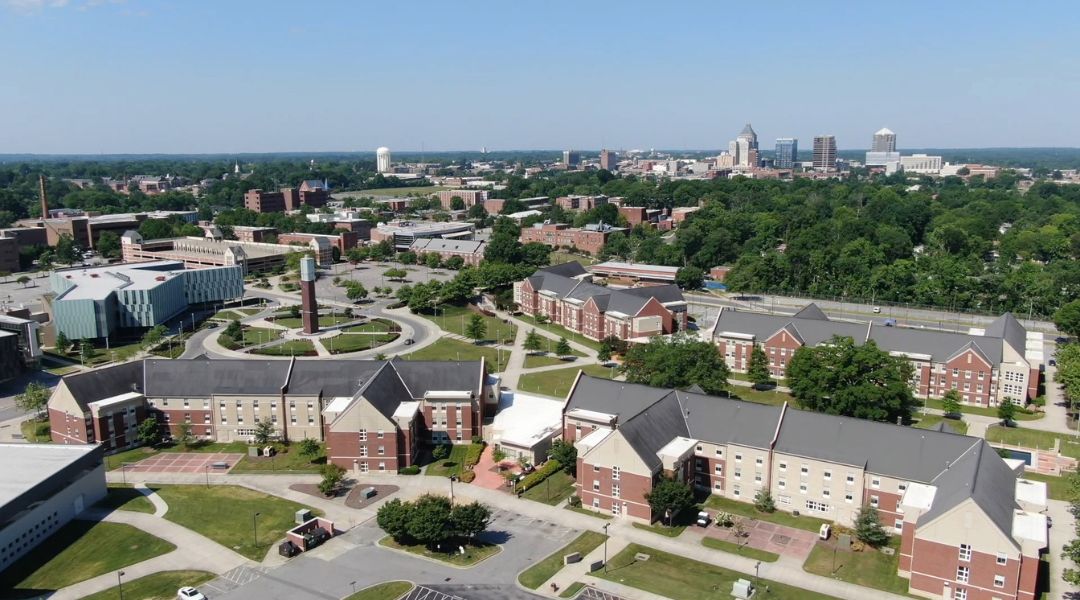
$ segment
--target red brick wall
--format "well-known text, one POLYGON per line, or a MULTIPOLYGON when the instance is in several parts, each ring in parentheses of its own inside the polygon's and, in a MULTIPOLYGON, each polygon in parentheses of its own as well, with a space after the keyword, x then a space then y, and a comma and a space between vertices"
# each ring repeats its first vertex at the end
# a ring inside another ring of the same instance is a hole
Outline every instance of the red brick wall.
POLYGON ((50 424, 51 436, 53 443, 62 444, 80 444, 89 443, 87 436, 87 418, 82 415, 73 415, 51 408, 48 411, 50 424))
MULTIPOLYGON (((911 588, 939 596, 942 592, 944 581, 951 582, 951 589, 962 587, 968 589, 968 600, 989 600, 993 598, 1015 598, 1020 578, 1020 561, 1011 558, 1003 565, 996 565, 996 556, 979 552, 975 548, 970 561, 959 561, 959 547, 945 545, 918 538, 917 531, 913 546, 911 573, 911 588), (956 582, 957 568, 962 565, 970 568, 970 577, 967 585, 956 582), (1005 587, 994 588, 994 575, 1005 575, 1005 587)), ((1030 583, 1034 587, 1034 577, 1030 583)))
MULTIPOLYGON (((669 334, 673 332, 672 326, 673 320, 672 313, 667 309, 655 298, 651 298, 635 317, 654 316, 661 317, 663 334, 669 334)), ((635 337, 640 333, 646 333, 635 331, 631 333, 631 337, 635 337)))
POLYGON ((326 435, 327 441, 327 453, 330 462, 351 471, 355 465, 367 464, 370 472, 379 472, 378 463, 385 463, 385 472, 396 472, 399 466, 403 466, 406 459, 402 459, 402 452, 409 453, 406 449, 399 450, 402 435, 396 430, 385 431, 381 439, 377 437, 377 432, 371 431, 367 432, 367 441, 360 441, 358 432, 330 432, 326 435), (367 457, 361 457, 361 447, 367 447, 367 457), (377 450, 380 445, 385 451, 380 455, 377 450))
POLYGON ((957 390, 965 401, 970 397, 972 404, 988 406, 990 401, 991 373, 991 365, 985 361, 975 352, 968 350, 945 364, 945 373, 937 373, 937 396, 940 396, 952 388, 952 383, 957 382, 957 390), (965 383, 970 385, 970 390, 965 391, 964 387, 965 383), (978 384, 983 384, 982 392, 978 392, 978 384), (970 372, 971 378, 965 377, 965 372, 970 372), (957 374, 953 376, 953 369, 957 369, 957 374), (979 371, 983 371, 983 377, 979 377, 979 371))
POLYGON ((617 481, 612 479, 612 470, 607 467, 601 467, 595 472, 593 466, 579 460, 578 471, 578 480, 583 507, 598 511, 610 515, 613 502, 624 503, 625 515, 651 521, 651 511, 644 496, 652 488, 652 478, 622 472, 617 481), (619 498, 612 498, 613 484, 619 484, 619 498), (594 490, 595 481, 599 481, 599 491, 594 490))
POLYGON ((786 367, 792 356, 795 350, 802 346, 798 340, 785 330, 781 330, 769 338, 765 340, 763 345, 766 355, 770 361, 770 371, 774 377, 783 377, 786 371, 786 367), (782 355, 781 351, 782 349, 788 351, 782 355))
POLYGON ((913 524, 906 524, 901 535, 901 542, 899 560, 899 569, 905 571, 910 571, 911 567, 911 555, 914 538, 915 528, 913 524))

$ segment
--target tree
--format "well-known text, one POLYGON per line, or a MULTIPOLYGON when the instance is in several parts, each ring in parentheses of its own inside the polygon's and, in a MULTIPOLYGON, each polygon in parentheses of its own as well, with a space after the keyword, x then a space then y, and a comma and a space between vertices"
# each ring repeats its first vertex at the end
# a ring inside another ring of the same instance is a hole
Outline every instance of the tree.
POLYGON ((325 496, 332 496, 337 490, 344 478, 345 473, 345 469, 333 463, 328 463, 322 466, 321 471, 322 478, 318 485, 319 491, 325 496))
POLYGON ((59 262, 70 265, 79 260, 79 254, 72 237, 68 234, 64 233, 59 238, 53 252, 56 260, 59 262))
POLYGON ((651 508, 654 516, 667 519, 670 527, 673 518, 694 504, 693 492, 688 484, 671 479, 663 478, 655 484, 650 492, 646 493, 645 497, 651 508))
POLYGON ((377 524, 383 531, 400 543, 404 542, 407 536, 407 526, 410 514, 411 504, 396 498, 383 504, 377 511, 377 524))
POLYGON ((240 340, 242 337, 242 326, 239 320, 233 319, 235 320, 230 321, 224 330, 224 334, 235 340, 240 340))
POLYGON ((261 446, 267 444, 275 437, 276 433, 275 428, 272 422, 269 418, 265 418, 258 421, 257 420, 254 431, 254 439, 256 444, 261 446))
POLYGON ((295 319, 300 317, 301 309, 299 305, 290 305, 288 308, 288 312, 290 317, 295 319))
POLYGON ((178 427, 177 441, 182 445, 186 447, 191 445, 194 441, 194 437, 192 431, 192 423, 188 421, 182 421, 178 427))
MULTIPOLYGON (((446 261, 445 265, 447 269, 456 270, 460 270, 464 265, 464 258, 460 256, 450 256, 446 261)), ((474 206, 480 206, 479 204, 474 206)))
POLYGON ((478 342, 486 336, 487 328, 484 319, 480 314, 472 314, 466 327, 465 334, 476 342, 478 342))
POLYGON ((600 348, 598 349, 597 356, 598 361, 602 363, 606 363, 610 361, 612 356, 610 347, 605 344, 601 344, 600 348))
MULTIPOLYGON (((1069 510, 1074 517, 1080 515, 1080 471, 1072 471, 1067 478, 1067 499, 1070 503, 1069 510)), ((1061 558, 1069 561, 1075 566, 1080 567, 1080 529, 1077 530, 1078 537, 1075 537, 1062 548, 1061 558)), ((1073 585, 1080 585, 1080 568, 1065 568, 1062 575, 1063 580, 1073 585)))
POLYGON ((141 341, 141 345, 145 348, 151 348, 161 342, 169 331, 162 325, 156 325, 147 331, 144 335, 141 341))
POLYGON ((62 353, 66 353, 71 346, 71 342, 67 336, 62 332, 58 332, 55 339, 55 348, 58 352, 62 353))
POLYGON ((402 280, 407 276, 407 272, 403 269, 397 268, 390 268, 383 273, 383 276, 388 279, 395 280, 402 280))
POLYGON ((572 476, 576 476, 577 450, 573 443, 560 439, 554 441, 547 453, 548 459, 558 461, 564 471, 572 476))
POLYGON ((1001 420, 1003 425, 1007 427, 1013 422, 1017 410, 1017 406, 1010 398, 1006 398, 997 406, 997 417, 1001 420))
POLYGON ((687 290, 694 290, 699 289, 703 286, 704 280, 704 271, 700 268, 692 265, 680 268, 676 273, 675 282, 680 288, 687 290))
POLYGON ((560 356, 567 356, 573 353, 568 341, 564 337, 560 337, 556 345, 555 349, 555 353, 560 356))
POLYGON ((960 393, 956 390, 948 390, 942 398, 942 410, 945 416, 947 417, 961 414, 961 398, 960 393))
POLYGON ((773 384, 773 379, 769 367, 767 355, 761 346, 754 344, 751 353, 747 372, 749 380, 758 388, 762 388, 773 384))
POLYGON ((80 360, 85 364, 91 362, 96 354, 93 345, 89 339, 84 338, 79 342, 80 352, 80 360))
POLYGON ((313 438, 305 438, 299 442, 299 451, 300 455, 309 458, 314 458, 319 454, 320 448, 319 442, 313 438))
POLYGON ((695 341, 680 334, 669 340, 657 337, 646 344, 637 344, 626 350, 620 372, 625 374, 628 382, 668 388, 686 388, 697 384, 706 394, 718 394, 727 390, 728 367, 715 346, 709 341, 695 341))
POLYGON ((468 209, 467 215, 470 220, 485 221, 488 216, 487 210, 482 203, 477 203, 468 209))
POLYGON ((466 206, 464 200, 459 196, 453 196, 450 200, 450 209, 456 211, 465 210, 466 206))
POLYGON ((800 407, 813 411, 873 420, 894 422, 909 419, 916 403, 909 385, 913 367, 905 358, 892 356, 878 348, 873 340, 857 346, 851 338, 835 336, 830 342, 814 347, 803 346, 796 350, 786 369, 787 380, 800 407))
POLYGON ((535 330, 530 330, 527 334, 524 343, 524 349, 530 352, 537 352, 543 347, 543 343, 539 334, 537 334, 535 330))
POLYGON ((776 509, 775 504, 770 492, 766 489, 761 489, 756 493, 754 500, 755 509, 764 513, 773 513, 776 509))
POLYGON ((439 461, 447 459, 450 455, 451 451, 451 446, 448 444, 438 444, 433 447, 432 452, 432 456, 434 460, 439 461))
POLYGON ((867 504, 860 509, 854 525, 855 532, 857 539, 870 546, 876 548, 883 546, 888 543, 888 534, 881 525, 879 519, 877 509, 867 504))
POLYGON ((430 548, 450 537, 453 533, 448 526, 451 522, 451 506, 448 498, 442 496, 424 495, 416 499, 412 504, 406 527, 407 534, 416 541, 430 548))
POLYGON ((115 232, 109 231, 104 231, 100 236, 94 248, 105 258, 118 258, 121 254, 121 249, 120 238, 115 232))
POLYGON ((1080 337, 1080 298, 1067 303, 1061 306, 1053 315, 1053 320, 1056 327, 1062 332, 1072 337, 1080 337))
POLYGON ((426 266, 432 269, 436 269, 440 266, 441 262, 440 256, 437 253, 431 252, 426 254, 424 258, 424 262, 426 266))
POLYGON ((15 281, 25 288, 31 280, 29 276, 25 275, 20 275, 15 281))
POLYGON ((15 406, 20 410, 33 413, 38 416, 43 413, 50 397, 50 390, 46 387, 36 382, 29 382, 21 393, 17 394, 14 399, 15 406))
POLYGON ((458 535, 463 536, 471 540, 477 535, 484 532, 488 527, 491 516, 491 510, 486 506, 475 501, 468 504, 459 504, 452 508, 450 520, 452 530, 458 535))
POLYGON ((351 280, 345 283, 346 291, 346 297, 353 302, 367 298, 369 294, 368 290, 359 282, 351 280))
POLYGON ((156 444, 160 441, 161 435, 159 422, 155 416, 150 416, 138 424, 136 432, 137 439, 144 445, 151 446, 156 444))
POLYGON ((0 270, 0 282, 1 282, 11 276, 11 272, 2 270, 0 270))

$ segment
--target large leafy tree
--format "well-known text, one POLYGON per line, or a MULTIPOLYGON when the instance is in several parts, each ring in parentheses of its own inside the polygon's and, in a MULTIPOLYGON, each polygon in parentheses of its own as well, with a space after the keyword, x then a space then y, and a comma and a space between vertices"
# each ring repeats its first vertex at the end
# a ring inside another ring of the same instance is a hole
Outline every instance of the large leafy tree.
POLYGON ((14 399, 15 406, 22 411, 38 414, 43 413, 50 397, 50 390, 46 387, 36 382, 29 382, 21 393, 17 394, 14 399))
POLYGON ((404 542, 407 536, 407 529, 410 513, 411 503, 405 502, 399 499, 395 498, 383 504, 379 509, 376 516, 377 523, 382 530, 399 542, 404 542))
POLYGON ((486 530, 491 518, 491 510, 486 506, 475 501, 468 504, 460 504, 453 507, 450 516, 450 527, 458 535, 471 539, 486 530))
POLYGON ((1080 337, 1080 300, 1074 300, 1063 305, 1054 313, 1053 318, 1056 327, 1062 332, 1074 337, 1080 337))
POLYGON ((406 531, 411 538, 430 548, 447 539, 454 533, 449 526, 452 511, 449 499, 443 496, 425 495, 416 499, 412 504, 406 527, 406 531))
POLYGON ((865 505, 860 510, 857 516, 854 526, 856 536, 859 540, 868 545, 876 548, 885 545, 888 541, 888 534, 883 528, 880 523, 877 509, 869 505, 865 505))
POLYGON ((912 369, 910 363, 902 358, 891 356, 878 348, 872 340, 857 346, 850 337, 834 337, 829 343, 814 347, 802 347, 797 350, 787 366, 786 373, 789 385, 799 405, 813 411, 880 421, 893 421, 909 418, 916 404, 909 385, 912 369))
POLYGON ((559 462, 563 469, 573 477, 576 473, 577 450, 573 443, 562 439, 558 439, 552 444, 547 453, 548 458, 559 462))
POLYGON ((717 394, 726 390, 729 369, 715 346, 708 341, 698 341, 679 335, 669 340, 657 337, 648 343, 631 346, 626 352, 620 369, 630 383, 638 383, 659 387, 686 388, 696 384, 708 394, 717 394))
POLYGON ((670 524, 676 515, 694 504, 693 492, 689 485, 683 482, 665 478, 660 480, 653 486, 652 490, 645 495, 646 500, 649 504, 654 516, 666 520, 670 524))
POLYGON ((767 386, 773 383, 772 376, 769 367, 767 355, 761 346, 754 344, 750 356, 747 373, 749 380, 757 387, 762 387, 767 386))

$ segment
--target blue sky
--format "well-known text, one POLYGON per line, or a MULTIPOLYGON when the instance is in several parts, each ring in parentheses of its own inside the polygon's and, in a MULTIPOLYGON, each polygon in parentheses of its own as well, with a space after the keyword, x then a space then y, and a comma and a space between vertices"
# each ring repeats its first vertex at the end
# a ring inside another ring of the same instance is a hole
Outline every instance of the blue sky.
POLYGON ((503 2, 172 0, 0 0, 0 55, 6 57, 0 88, 0 152, 70 153, 370 151, 382 144, 399 150, 574 148, 721 148, 751 121, 766 148, 779 136, 796 136, 806 148, 815 134, 834 133, 842 149, 867 147, 872 133, 884 125, 894 130, 902 147, 1080 146, 1080 52, 1075 44, 1080 12, 1072 2, 775 2, 589 2, 583 1, 503 2))

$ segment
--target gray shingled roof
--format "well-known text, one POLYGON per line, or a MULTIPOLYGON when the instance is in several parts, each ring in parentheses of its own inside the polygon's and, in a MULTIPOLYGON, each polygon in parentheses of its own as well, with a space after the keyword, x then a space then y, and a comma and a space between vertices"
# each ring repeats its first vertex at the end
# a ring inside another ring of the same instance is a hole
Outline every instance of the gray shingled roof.
POLYGON ((88 404, 95 401, 135 391, 143 392, 143 361, 134 361, 97 369, 81 373, 70 375, 63 378, 64 384, 74 399, 82 409, 86 410, 88 404))
POLYGON ((233 359, 211 360, 192 360, 146 359, 143 364, 147 396, 193 397, 209 397, 215 394, 277 394, 286 383, 291 360, 251 360, 233 359))
POLYGON ((560 275, 566 277, 574 277, 586 274, 587 272, 583 265, 576 261, 572 261, 562 264, 549 266, 542 269, 538 270, 536 274, 549 274, 560 275))
POLYGON ((1026 330, 1011 313, 1005 313, 985 328, 985 335, 1003 339, 1011 345, 1015 351, 1023 354, 1025 350, 1027 334, 1026 336, 1026 330))
POLYGON ((294 364, 288 384, 288 393, 298 395, 320 395, 328 397, 353 396, 363 383, 382 367, 382 361, 360 360, 298 360, 294 364))
POLYGON ((989 444, 983 440, 977 440, 966 453, 958 457, 931 482, 937 489, 931 509, 919 517, 919 524, 926 524, 936 519, 968 498, 972 499, 1007 537, 1011 538, 1014 512, 1018 507, 1014 499, 1016 476, 989 444))
POLYGON ((1001 338, 997 338, 940 331, 872 325, 869 338, 876 342, 879 348, 888 351, 931 355, 933 362, 945 362, 952 356, 969 344, 974 344, 983 355, 995 366, 1001 362, 1002 358, 1001 338))
POLYGON ((850 337, 858 343, 864 343, 868 328, 866 324, 823 320, 816 318, 800 318, 796 316, 774 315, 723 308, 717 318, 714 330, 714 336, 718 336, 724 331, 741 333, 753 335, 758 341, 764 341, 783 328, 792 326, 805 345, 814 346, 828 341, 835 335, 850 337))
POLYGON ((585 301, 592 297, 601 311, 613 311, 633 316, 637 314, 652 297, 662 303, 684 301, 682 291, 676 285, 649 286, 637 288, 621 289, 609 288, 561 274, 565 272, 573 273, 578 271, 585 272, 578 262, 565 264, 576 264, 578 269, 559 269, 562 265, 539 270, 527 279, 535 290, 549 292, 560 298, 567 298, 585 301), (556 273, 549 269, 557 269, 556 273))
POLYGON ((723 399, 698 393, 678 392, 683 407, 686 420, 692 438, 711 441, 722 440, 743 446, 762 449, 767 449, 772 441, 780 417, 781 407, 729 399, 723 399))
POLYGON ((669 393, 659 401, 649 406, 620 425, 618 429, 637 454, 650 469, 655 469, 662 463, 656 453, 677 436, 688 437, 689 433, 684 415, 678 397, 673 393, 669 393))
POLYGON ((618 416, 618 421, 622 422, 637 414, 666 396, 672 394, 671 390, 661 389, 643 385, 601 379, 582 374, 566 405, 566 410, 577 408, 618 416))
POLYGON ((365 381, 360 391, 361 395, 365 399, 382 414, 389 419, 392 419, 394 413, 402 402, 407 402, 413 399, 408 390, 390 363, 385 361, 374 375, 365 381))
POLYGON ((434 361, 404 360, 397 358, 390 362, 415 398, 422 398, 427 391, 470 391, 477 392, 480 384, 480 361, 434 361))

